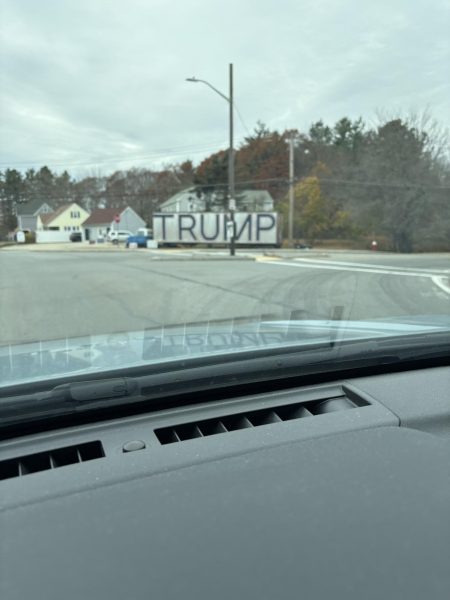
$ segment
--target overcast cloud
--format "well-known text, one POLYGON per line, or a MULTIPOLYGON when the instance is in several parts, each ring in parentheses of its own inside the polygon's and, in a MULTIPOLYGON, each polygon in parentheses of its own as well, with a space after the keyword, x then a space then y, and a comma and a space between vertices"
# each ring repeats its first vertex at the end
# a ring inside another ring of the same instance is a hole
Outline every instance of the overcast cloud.
POLYGON ((429 109, 433 116, 448 127, 450 114, 450 2, 446 0, 379 0, 364 4, 357 0, 121 0, 1 0, 1 61, 0 168, 13 167, 22 169, 46 165, 61 171, 64 167, 79 175, 94 171, 104 173, 132 166, 151 167, 188 158, 196 161, 227 144, 227 103, 204 85, 185 82, 187 76, 203 77, 227 94, 228 62, 234 62, 236 103, 244 122, 236 119, 236 136, 239 141, 260 119, 273 129, 298 128, 305 131, 311 122, 321 118, 330 123, 345 115, 373 120, 377 108, 392 112, 429 109))

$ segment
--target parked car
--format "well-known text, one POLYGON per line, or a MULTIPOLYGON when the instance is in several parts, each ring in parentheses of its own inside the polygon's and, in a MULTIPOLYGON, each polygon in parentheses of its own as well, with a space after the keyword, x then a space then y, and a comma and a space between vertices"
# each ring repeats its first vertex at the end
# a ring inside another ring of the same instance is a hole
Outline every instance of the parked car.
POLYGON ((112 230, 108 232, 107 236, 107 240, 113 243, 114 244, 118 244, 121 242, 125 242, 127 241, 129 237, 133 235, 131 231, 125 230, 112 230))
POLYGON ((81 242, 82 240, 82 233, 78 231, 75 231, 71 233, 69 238, 71 242, 81 242))

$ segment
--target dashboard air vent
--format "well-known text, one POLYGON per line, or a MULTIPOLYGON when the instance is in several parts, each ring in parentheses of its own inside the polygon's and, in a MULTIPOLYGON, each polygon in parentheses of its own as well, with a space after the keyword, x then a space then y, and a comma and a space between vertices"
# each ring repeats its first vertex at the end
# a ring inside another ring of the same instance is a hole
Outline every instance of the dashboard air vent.
POLYGON ((187 423, 156 429, 155 433, 161 444, 168 444, 196 438, 230 432, 236 430, 256 427, 296 419, 315 416, 338 411, 346 410, 360 406, 369 405, 360 398, 352 400, 345 395, 335 397, 267 408, 250 412, 239 413, 211 419, 187 423))
POLYGON ((61 448, 44 452, 37 453, 0 461, 0 480, 18 477, 41 471, 53 469, 69 465, 101 458, 105 456, 103 447, 100 441, 95 441, 61 448))

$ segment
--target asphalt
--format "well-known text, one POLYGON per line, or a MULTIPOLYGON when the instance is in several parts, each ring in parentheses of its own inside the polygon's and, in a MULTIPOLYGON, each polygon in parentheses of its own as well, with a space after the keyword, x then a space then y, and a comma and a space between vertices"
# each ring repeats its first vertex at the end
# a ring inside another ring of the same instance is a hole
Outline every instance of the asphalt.
POLYGON ((343 319, 364 319, 423 314, 442 314, 450 316, 450 254, 413 254, 403 255, 371 252, 260 250, 238 252, 237 260, 229 257, 227 251, 169 250, 116 251, 56 250, 39 251, 15 247, 0 249, 0 344, 27 342, 141 329, 155 326, 270 315, 276 318, 289 318, 292 312, 302 317, 328 318, 341 313, 343 319))

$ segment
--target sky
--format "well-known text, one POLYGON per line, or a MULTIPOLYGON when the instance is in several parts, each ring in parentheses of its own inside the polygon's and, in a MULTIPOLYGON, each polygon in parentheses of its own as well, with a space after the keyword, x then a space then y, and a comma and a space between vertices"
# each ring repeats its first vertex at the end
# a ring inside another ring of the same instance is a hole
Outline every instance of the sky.
POLYGON ((289 128, 307 131, 311 123, 321 119, 331 125, 342 116, 361 117, 370 124, 376 123, 378 112, 393 115, 427 111, 445 127, 449 127, 450 115, 450 0, 380 0, 365 3, 355 0, 150 0, 0 0, 0 168, 35 169, 45 164, 56 171, 67 170, 75 176, 96 175, 133 167, 154 168, 188 159, 198 164, 204 157, 228 145, 228 103, 202 83, 185 82, 186 77, 203 78, 228 95, 228 63, 234 63, 235 131, 237 145, 253 130, 258 120, 279 131, 289 128))

